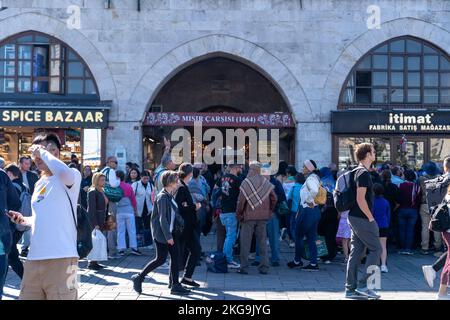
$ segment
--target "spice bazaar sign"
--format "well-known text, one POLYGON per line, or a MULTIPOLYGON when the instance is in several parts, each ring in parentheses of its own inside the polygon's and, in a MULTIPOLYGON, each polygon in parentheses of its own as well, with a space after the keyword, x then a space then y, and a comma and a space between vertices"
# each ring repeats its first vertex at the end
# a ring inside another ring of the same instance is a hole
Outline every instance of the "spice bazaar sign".
POLYGON ((107 110, 93 110, 57 109, 52 110, 44 109, 0 109, 0 126, 51 126, 66 127, 79 126, 85 128, 106 128, 108 119, 107 110))
POLYGON ((420 133, 426 134, 437 133, 450 133, 450 109, 449 112, 442 111, 424 112, 392 112, 370 111, 342 111, 332 112, 332 132, 335 133, 420 133))
POLYGON ((147 114, 143 125, 154 126, 193 126, 195 122, 201 122, 203 127, 255 127, 278 128, 294 128, 295 124, 290 114, 286 113, 275 113, 271 114, 263 113, 196 113, 160 112, 161 113, 151 112, 147 114))

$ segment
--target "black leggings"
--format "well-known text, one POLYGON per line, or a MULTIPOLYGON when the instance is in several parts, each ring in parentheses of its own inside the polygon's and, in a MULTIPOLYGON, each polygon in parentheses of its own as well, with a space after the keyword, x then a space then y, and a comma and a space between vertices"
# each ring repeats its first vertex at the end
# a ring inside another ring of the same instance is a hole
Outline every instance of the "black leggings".
POLYGON ((200 238, 195 229, 185 233, 181 239, 184 245, 184 248, 188 255, 186 261, 184 278, 192 278, 195 269, 201 255, 201 251, 200 238))
POLYGON ((169 253, 171 258, 170 263, 170 284, 179 284, 179 275, 178 260, 179 252, 178 243, 178 239, 174 239, 174 245, 164 244, 160 243, 155 240, 154 242, 156 246, 156 255, 155 259, 148 263, 145 267, 143 271, 139 274, 142 280, 146 277, 145 276, 166 262, 169 253))

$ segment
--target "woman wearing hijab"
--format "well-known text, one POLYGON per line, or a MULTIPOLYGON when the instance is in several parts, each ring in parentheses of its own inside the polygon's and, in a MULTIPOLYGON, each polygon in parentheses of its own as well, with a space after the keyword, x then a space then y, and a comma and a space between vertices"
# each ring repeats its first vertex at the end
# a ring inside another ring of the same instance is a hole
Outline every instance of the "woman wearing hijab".
POLYGON ((305 271, 318 271, 316 239, 318 226, 321 214, 319 206, 313 201, 318 194, 321 182, 319 176, 320 173, 317 169, 316 163, 312 160, 305 160, 303 168, 303 173, 306 177, 305 183, 302 187, 300 193, 301 202, 296 221, 296 232, 295 259, 287 264, 289 268, 301 267, 305 271), (309 249, 310 263, 307 267, 303 267, 302 258, 301 258, 304 251, 304 237, 306 236, 309 249))

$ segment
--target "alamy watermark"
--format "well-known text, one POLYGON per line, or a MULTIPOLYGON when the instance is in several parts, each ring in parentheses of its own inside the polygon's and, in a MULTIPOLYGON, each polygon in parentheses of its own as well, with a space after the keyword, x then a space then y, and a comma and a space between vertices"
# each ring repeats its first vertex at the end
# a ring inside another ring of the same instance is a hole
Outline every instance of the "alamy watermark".
POLYGON ((68 6, 66 11, 69 15, 69 16, 66 20, 66 22, 67 28, 73 30, 73 29, 77 30, 81 29, 81 9, 79 6, 75 5, 71 5, 69 6, 68 6))
POLYGON ((369 276, 367 279, 367 288, 371 290, 381 290, 381 274, 380 267, 376 265, 372 265, 367 268, 367 274, 369 274, 369 276))

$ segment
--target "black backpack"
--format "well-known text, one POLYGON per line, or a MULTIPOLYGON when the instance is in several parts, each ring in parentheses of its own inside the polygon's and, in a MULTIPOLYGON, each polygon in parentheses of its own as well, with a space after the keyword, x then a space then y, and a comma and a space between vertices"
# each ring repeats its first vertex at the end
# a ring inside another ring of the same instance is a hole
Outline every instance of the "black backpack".
POLYGON ((444 199, 447 192, 448 187, 450 183, 450 175, 443 175, 445 176, 440 176, 436 178, 425 181, 425 189, 427 202, 430 214, 432 212, 432 208, 438 206, 444 199))
POLYGON ((65 191, 67 196, 69 200, 70 205, 74 222, 77 230, 77 251, 80 259, 85 258, 89 254, 93 247, 92 240, 92 233, 91 235, 92 229, 91 224, 89 219, 87 211, 79 203, 77 206, 77 218, 75 218, 75 215, 70 197, 66 190, 65 191))
POLYGON ((431 208, 431 213, 432 215, 429 227, 430 230, 436 232, 446 232, 449 228, 450 230, 450 214, 448 208, 449 201, 443 200, 439 205, 431 208))
POLYGON ((336 184, 335 190, 333 192, 334 204, 338 212, 344 212, 350 210, 356 203, 356 189, 354 186, 355 182, 354 181, 354 177, 355 171, 359 168, 356 168, 343 174, 337 179, 336 184))

